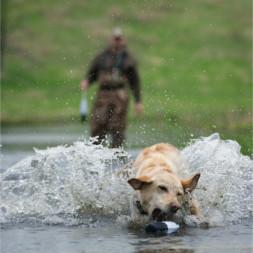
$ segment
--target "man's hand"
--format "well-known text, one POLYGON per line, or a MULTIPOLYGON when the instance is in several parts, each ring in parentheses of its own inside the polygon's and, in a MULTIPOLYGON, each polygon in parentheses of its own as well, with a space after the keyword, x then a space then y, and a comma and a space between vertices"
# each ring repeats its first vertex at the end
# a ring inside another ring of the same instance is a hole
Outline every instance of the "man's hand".
POLYGON ((87 91, 89 84, 88 80, 82 80, 80 86, 81 90, 83 91, 87 91))
POLYGON ((135 104, 135 111, 136 115, 141 115, 143 112, 144 108, 142 103, 140 102, 139 102, 135 104))

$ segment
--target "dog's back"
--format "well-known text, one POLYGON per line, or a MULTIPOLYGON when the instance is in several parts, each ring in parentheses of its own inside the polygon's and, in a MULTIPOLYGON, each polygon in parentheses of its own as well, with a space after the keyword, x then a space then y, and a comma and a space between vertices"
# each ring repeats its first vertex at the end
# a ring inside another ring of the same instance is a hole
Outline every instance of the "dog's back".
POLYGON ((154 170, 154 167, 158 168, 161 167, 165 168, 170 172, 177 174, 178 174, 182 166, 182 161, 180 155, 180 151, 176 148, 170 144, 160 143, 161 144, 156 144, 143 150, 138 156, 134 164, 134 166, 137 170, 137 176, 148 173, 149 170, 154 170))

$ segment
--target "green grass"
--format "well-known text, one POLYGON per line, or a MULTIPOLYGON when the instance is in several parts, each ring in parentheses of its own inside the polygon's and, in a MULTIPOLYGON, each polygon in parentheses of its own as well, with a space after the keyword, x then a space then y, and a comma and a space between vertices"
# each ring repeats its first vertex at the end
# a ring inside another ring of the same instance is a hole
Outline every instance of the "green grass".
MULTIPOLYGON (((179 128, 188 135, 192 133, 207 135, 215 131, 220 132, 223 137, 237 140, 242 146, 243 153, 252 153, 252 123, 251 44, 251 0, 223 0, 225 1, 209 0, 205 1, 199 0, 171 1, 167 0, 133 1, 101 1, 97 0, 87 1, 48 1, 28 1, 8 1, 6 8, 6 48, 4 58, 4 69, 2 83, 2 111, 1 120, 2 124, 46 123, 78 121, 80 95, 79 84, 91 59, 104 46, 112 28, 116 26, 121 26, 127 36, 130 48, 138 60, 142 83, 145 114, 142 118, 136 120, 131 109, 129 116, 129 130, 144 124, 147 130, 151 128, 164 132, 179 128)), ((96 86, 89 91, 89 103, 93 102, 96 86)))

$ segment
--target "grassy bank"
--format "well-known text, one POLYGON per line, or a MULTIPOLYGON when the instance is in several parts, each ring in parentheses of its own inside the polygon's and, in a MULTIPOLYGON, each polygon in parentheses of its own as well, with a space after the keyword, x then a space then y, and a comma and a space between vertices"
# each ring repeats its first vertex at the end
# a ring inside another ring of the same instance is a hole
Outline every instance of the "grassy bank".
MULTIPOLYGON (((238 1, 234 0, 214 1, 189 0, 183 1, 98 1, 58 1, 60 0, 28 1, 13 1, 6 3, 6 47, 4 57, 2 88, 2 111, 1 120, 2 124, 31 124, 71 122, 78 121, 80 95, 79 84, 91 59, 104 45, 112 27, 120 26, 127 35, 129 46, 138 59, 142 82, 145 114, 141 119, 135 119, 131 110, 128 123, 138 127, 139 124, 159 130, 169 131, 171 127, 183 129, 182 132, 208 134, 215 131, 220 132, 224 137, 237 140, 243 147, 243 153, 252 153, 251 124, 252 115, 251 106, 251 1, 238 1)), ((89 91, 89 102, 92 104, 96 87, 89 91)))

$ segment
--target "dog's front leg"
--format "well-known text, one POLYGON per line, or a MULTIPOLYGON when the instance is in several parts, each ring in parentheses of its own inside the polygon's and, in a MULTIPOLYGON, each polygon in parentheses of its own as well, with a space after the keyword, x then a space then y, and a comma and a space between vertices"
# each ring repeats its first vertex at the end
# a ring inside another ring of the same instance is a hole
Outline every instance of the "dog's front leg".
POLYGON ((188 226, 195 227, 209 227, 209 223, 204 217, 201 211, 198 203, 194 197, 190 194, 189 193, 185 199, 184 207, 183 222, 185 224, 188 226))

